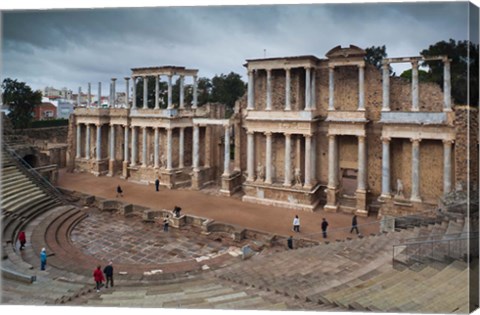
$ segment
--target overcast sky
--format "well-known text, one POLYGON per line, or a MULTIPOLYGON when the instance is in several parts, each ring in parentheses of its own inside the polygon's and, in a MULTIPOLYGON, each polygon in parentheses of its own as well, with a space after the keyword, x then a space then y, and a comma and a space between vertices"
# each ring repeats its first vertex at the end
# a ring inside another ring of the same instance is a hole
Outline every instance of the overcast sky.
POLYGON ((301 55, 313 55, 322 59, 330 49, 338 45, 346 46, 353 44, 362 48, 386 45, 388 57, 417 56, 421 50, 441 40, 466 40, 468 35, 468 2, 446 2, 424 3, 308 4, 280 5, 131 8, 40 10, 3 10, 2 27, 2 77, 11 77, 25 82, 35 89, 42 89, 46 86, 67 87, 76 92, 80 85, 85 92, 89 81, 95 94, 99 80, 103 83, 103 94, 108 94, 107 87, 111 77, 121 78, 117 85, 117 91, 124 91, 124 77, 131 74, 130 68, 152 66, 173 65, 199 69, 199 76, 212 77, 216 74, 236 72, 246 78, 244 64, 246 59, 264 57, 277 57, 301 55))

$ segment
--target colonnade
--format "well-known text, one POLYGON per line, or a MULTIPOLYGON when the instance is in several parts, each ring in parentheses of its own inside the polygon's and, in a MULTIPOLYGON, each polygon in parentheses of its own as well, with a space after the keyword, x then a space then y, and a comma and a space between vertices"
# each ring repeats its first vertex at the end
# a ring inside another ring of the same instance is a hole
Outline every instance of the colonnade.
MULTIPOLYGON (((421 202, 420 189, 420 144, 422 139, 418 138, 411 138, 412 148, 411 157, 412 161, 411 166, 411 184, 412 182, 410 201, 421 202)), ((390 198, 392 194, 391 185, 391 172, 390 168, 391 160, 390 147, 391 137, 382 137, 382 188, 381 197, 386 198, 390 198)), ((447 194, 451 192, 452 184, 452 148, 454 141, 452 140, 442 140, 444 153, 443 158, 443 163, 444 167, 443 172, 443 195, 447 194)))
MULTIPOLYGON (((193 170, 198 172, 200 169, 200 124, 195 124, 191 127, 164 128, 166 131, 166 153, 165 160, 160 161, 160 156, 165 157, 160 150, 160 127, 131 126, 119 124, 103 124, 107 127, 110 126, 108 136, 108 157, 110 161, 116 161, 116 126, 122 126, 124 130, 123 141, 123 162, 128 164, 131 167, 139 166, 144 168, 149 167, 159 168, 161 163, 166 170, 173 170, 173 133, 174 129, 179 129, 178 135, 179 137, 178 146, 178 168, 182 168, 186 167, 185 158, 185 128, 192 128, 193 141, 192 152, 192 164, 193 170), (148 139, 149 129, 153 129, 154 136, 153 151, 153 166, 147 155, 148 139), (142 151, 141 160, 139 160, 139 147, 142 151), (142 141, 140 148, 138 140, 142 141)), ((78 123, 76 127, 76 159, 86 158, 86 160, 91 160, 91 129, 94 125, 96 129, 95 143, 96 147, 96 154, 94 158, 98 161, 103 160, 102 133, 102 124, 78 123), (82 125, 85 129, 84 154, 82 157, 82 125)), ((223 175, 230 175, 230 125, 224 125, 225 138, 223 175)))
MULTIPOLYGON (((302 175, 298 173, 301 168, 300 154, 302 136, 305 142, 304 167, 305 172, 302 184, 303 187, 310 188, 316 183, 315 173, 316 157, 315 151, 316 147, 315 142, 312 140, 313 136, 309 134, 302 135, 300 134, 283 133, 285 140, 285 149, 284 180, 283 185, 286 187, 292 187, 293 162, 291 157, 292 149, 292 137, 294 137, 296 142, 296 149, 298 158, 295 167, 295 181, 297 185, 302 175)), ((265 164, 265 178, 261 178, 260 174, 255 171, 255 132, 251 131, 247 131, 247 181, 263 180, 264 184, 272 184, 273 175, 272 166, 272 150, 273 134, 272 132, 258 133, 256 134, 263 134, 266 140, 265 157, 264 166, 265 164)))
MULTIPOLYGON (((358 80, 359 84, 358 97, 358 106, 357 111, 365 111, 365 66, 363 63, 358 65, 358 80)), ((331 64, 328 69, 329 69, 329 94, 328 111, 335 111, 335 99, 334 86, 335 88, 334 70, 337 65, 331 64)))
MULTIPOLYGON (((255 110, 255 90, 254 86, 255 82, 254 73, 262 70, 266 70, 266 105, 265 110, 269 111, 272 110, 272 70, 278 70, 269 68, 267 69, 257 69, 248 71, 247 109, 250 110, 255 110)), ((316 75, 314 67, 304 67, 305 71, 305 97, 304 110, 311 110, 315 109, 316 99, 315 86, 316 88, 316 75)), ((291 70, 296 68, 289 68, 287 67, 282 69, 285 71, 285 98, 284 111, 292 111, 291 96, 291 70)))

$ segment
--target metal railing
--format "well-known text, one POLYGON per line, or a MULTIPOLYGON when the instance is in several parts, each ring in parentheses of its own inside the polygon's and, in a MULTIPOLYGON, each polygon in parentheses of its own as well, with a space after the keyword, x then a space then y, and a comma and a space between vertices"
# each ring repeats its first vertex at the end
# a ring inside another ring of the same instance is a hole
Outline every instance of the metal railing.
POLYGON ((457 259, 464 260, 469 260, 473 257, 478 257, 479 252, 478 248, 479 244, 479 232, 464 232, 466 233, 447 234, 443 235, 442 239, 433 239, 427 240, 411 241, 401 244, 393 246, 393 265, 399 264, 410 265, 417 262, 424 262, 435 261, 446 262, 457 259))
POLYGON ((65 198, 63 194, 43 176, 34 168, 29 164, 20 156, 6 143, 2 143, 3 148, 4 152, 8 153, 10 157, 24 174, 25 174, 37 184, 47 192, 53 197, 65 204, 69 203, 65 198))

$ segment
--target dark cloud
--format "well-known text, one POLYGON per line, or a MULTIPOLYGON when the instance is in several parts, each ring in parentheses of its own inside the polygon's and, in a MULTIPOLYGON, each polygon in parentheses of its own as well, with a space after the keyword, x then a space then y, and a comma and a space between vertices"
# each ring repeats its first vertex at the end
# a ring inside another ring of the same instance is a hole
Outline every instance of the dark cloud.
POLYGON ((35 88, 41 88, 47 85, 64 86, 77 90, 80 84, 85 90, 87 82, 102 82, 106 88, 111 77, 121 78, 129 74, 132 67, 163 65, 179 65, 200 69, 200 76, 211 76, 232 71, 245 75, 243 65, 246 59, 267 57, 313 54, 320 58, 334 46, 354 44, 361 47, 386 45, 389 56, 402 56, 417 55, 421 50, 438 41, 453 38, 457 40, 467 39, 468 4, 464 2, 447 3, 401 3, 281 5, 179 7, 58 10, 3 11, 2 63, 4 76, 17 78, 30 84, 35 88))

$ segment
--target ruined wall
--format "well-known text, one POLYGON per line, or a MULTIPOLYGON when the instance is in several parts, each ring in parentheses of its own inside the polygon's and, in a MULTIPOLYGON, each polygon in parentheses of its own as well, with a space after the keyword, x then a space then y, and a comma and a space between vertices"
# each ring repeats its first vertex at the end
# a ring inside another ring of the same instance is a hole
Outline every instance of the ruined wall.
POLYGON ((478 132, 479 128, 478 121, 478 110, 479 109, 465 106, 454 106, 455 118, 454 124, 457 131, 455 144, 454 145, 455 159, 454 165, 455 169, 454 176, 455 182, 461 182, 464 188, 467 182, 478 185, 478 173, 479 169, 478 164, 479 159, 478 144, 478 132))
POLYGON ((334 104, 335 110, 342 111, 356 111, 358 108, 359 81, 358 70, 358 66, 343 66, 341 67, 336 67, 334 71, 334 104))
MULTIPOLYGON (((390 107, 391 111, 411 111, 412 103, 411 82, 405 79, 398 77, 390 77, 390 107)), ((421 82, 419 85, 419 110, 427 112, 442 112, 444 106, 443 93, 439 85, 435 83, 421 82)))
POLYGON ((35 128, 19 130, 15 130, 15 134, 21 134, 26 136, 33 140, 46 140, 50 143, 62 143, 66 144, 68 142, 68 138, 69 126, 61 126, 57 127, 35 128))
POLYGON ((436 140, 422 140, 420 143, 420 195, 423 201, 432 202, 437 202, 439 197, 443 196, 443 170, 444 166, 443 159, 443 142, 436 140))

